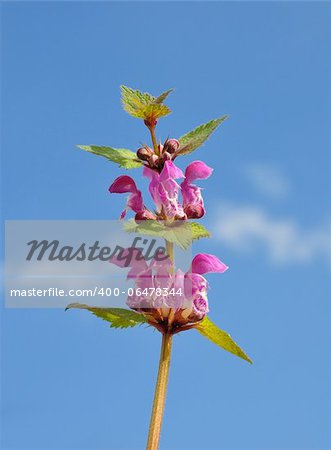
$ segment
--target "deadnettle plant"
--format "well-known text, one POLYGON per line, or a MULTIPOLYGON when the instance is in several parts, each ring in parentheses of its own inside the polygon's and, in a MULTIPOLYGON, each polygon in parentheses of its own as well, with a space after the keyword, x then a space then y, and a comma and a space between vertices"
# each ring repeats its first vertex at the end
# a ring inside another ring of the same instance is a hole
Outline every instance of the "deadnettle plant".
POLYGON ((200 253, 194 256, 189 269, 184 271, 176 267, 174 247, 178 246, 184 249, 190 246, 195 239, 209 237, 209 233, 201 223, 195 221, 202 218, 206 212, 201 187, 195 183, 199 180, 205 180, 212 175, 213 169, 200 160, 193 161, 182 171, 177 165, 178 159, 192 152, 202 145, 210 135, 228 116, 223 116, 205 123, 179 138, 168 138, 162 143, 157 141, 155 130, 158 119, 170 113, 170 109, 163 103, 172 90, 166 91, 157 97, 121 85, 123 107, 132 116, 143 120, 150 133, 151 145, 144 144, 135 152, 125 149, 91 145, 78 147, 91 153, 102 156, 126 169, 143 168, 142 175, 149 180, 149 193, 153 203, 153 208, 147 208, 142 193, 134 179, 127 175, 121 175, 114 180, 109 187, 110 194, 126 194, 126 204, 119 216, 127 232, 134 232, 146 235, 161 237, 165 240, 166 253, 161 255, 156 253, 151 261, 146 261, 141 249, 133 247, 123 250, 121 254, 113 256, 108 263, 128 269, 127 278, 135 284, 127 301, 128 309, 95 307, 75 303, 67 307, 86 309, 110 323, 113 328, 126 328, 146 324, 158 330, 162 335, 162 340, 159 367, 147 444, 147 449, 158 449, 167 385, 173 336, 188 329, 195 329, 205 337, 222 348, 250 362, 251 360, 226 332, 218 328, 206 315, 209 311, 208 290, 208 282, 204 275, 211 273, 224 273, 229 267, 212 254, 200 253), (134 218, 124 222, 126 216, 131 210, 134 214, 134 218), (125 256, 130 254, 129 264, 125 256))

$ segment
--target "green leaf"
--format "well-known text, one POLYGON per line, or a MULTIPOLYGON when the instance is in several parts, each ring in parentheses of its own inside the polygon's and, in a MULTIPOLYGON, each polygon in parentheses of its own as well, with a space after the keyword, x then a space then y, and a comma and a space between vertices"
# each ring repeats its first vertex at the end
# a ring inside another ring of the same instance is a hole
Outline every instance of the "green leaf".
POLYGON ((228 333, 220 329, 206 316, 202 321, 202 322, 195 327, 201 334, 211 341, 225 350, 237 356, 242 358, 252 364, 252 361, 245 353, 235 342, 228 333))
POLYGON ((194 240, 206 237, 210 237, 210 233, 209 232, 202 224, 195 222, 191 222, 191 227, 192 239, 194 240))
POLYGON ((133 219, 125 222, 124 227, 125 231, 130 232, 134 232, 138 234, 146 235, 156 237, 163 238, 172 243, 173 243, 183 249, 187 249, 192 242, 192 235, 191 224, 188 222, 180 221, 176 221, 171 224, 167 225, 162 222, 158 222, 154 220, 146 220, 137 222, 133 219))
POLYGON ((119 308, 111 308, 93 307, 83 304, 77 303, 73 303, 68 305, 65 310, 72 309, 84 309, 89 311, 96 316, 101 318, 106 321, 110 322, 110 327, 115 328, 125 328, 137 326, 147 322, 146 318, 141 314, 136 313, 130 310, 119 308))
POLYGON ((123 167, 127 169, 137 168, 141 166, 143 162, 138 159, 136 154, 130 150, 126 149, 117 149, 109 147, 92 145, 88 146, 81 145, 77 145, 77 147, 83 150, 99 156, 102 156, 111 161, 119 164, 119 167, 123 167))
POLYGON ((159 95, 154 101, 154 103, 155 103, 159 104, 164 102, 164 101, 168 96, 172 91, 173 93, 173 89, 170 89, 166 91, 159 95))
POLYGON ((167 241, 172 243, 185 250, 191 245, 192 241, 192 235, 191 226, 190 222, 180 223, 182 221, 176 221, 169 226, 165 226, 166 229, 163 236, 167 241))
POLYGON ((123 223, 125 231, 145 235, 156 237, 163 238, 185 250, 190 246, 193 240, 199 239, 205 237, 211 236, 204 226, 196 222, 182 221, 175 221, 168 225, 163 222, 158 222, 154 220, 147 220, 136 222, 133 218, 123 223))
POLYGON ((162 104, 153 103, 149 105, 145 106, 141 112, 141 117, 145 120, 155 120, 161 117, 168 115, 171 111, 166 105, 162 104))
POLYGON ((164 234, 165 227, 163 223, 152 220, 145 220, 137 222, 136 223, 135 219, 131 219, 129 220, 124 222, 124 227, 125 231, 130 232, 135 232, 143 234, 148 234, 152 236, 156 236, 163 237, 163 232, 164 234))
POLYGON ((122 85, 121 87, 122 99, 122 103, 124 110, 134 117, 139 118, 146 120, 154 120, 164 116, 170 113, 171 111, 163 102, 172 90, 173 89, 166 91, 159 96, 155 97, 148 93, 143 93, 138 90, 133 89, 122 85))
POLYGON ((180 146, 179 150, 178 155, 181 155, 190 153, 203 144, 208 138, 217 128, 217 127, 229 117, 225 115, 217 119, 214 119, 206 123, 199 126, 193 130, 179 138, 180 146))

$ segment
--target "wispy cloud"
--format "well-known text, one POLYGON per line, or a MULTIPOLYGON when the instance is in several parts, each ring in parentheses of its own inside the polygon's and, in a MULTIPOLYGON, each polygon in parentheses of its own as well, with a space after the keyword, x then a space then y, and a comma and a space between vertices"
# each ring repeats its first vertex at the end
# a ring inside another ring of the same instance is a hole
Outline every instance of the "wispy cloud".
POLYGON ((306 229, 299 224, 295 218, 279 218, 273 217, 265 210, 259 206, 239 205, 226 203, 220 205, 219 211, 220 211, 219 217, 215 221, 214 236, 221 238, 223 243, 232 247, 242 252, 256 252, 260 249, 265 252, 266 256, 271 262, 280 264, 309 263, 321 258, 331 261, 331 235, 330 224, 321 225, 311 229, 306 229))
POLYGON ((243 171, 245 176, 254 187, 260 192, 268 196, 275 198, 283 198, 289 194, 290 190, 290 185, 288 181, 277 167, 269 164, 261 163, 253 163, 244 167, 243 171))

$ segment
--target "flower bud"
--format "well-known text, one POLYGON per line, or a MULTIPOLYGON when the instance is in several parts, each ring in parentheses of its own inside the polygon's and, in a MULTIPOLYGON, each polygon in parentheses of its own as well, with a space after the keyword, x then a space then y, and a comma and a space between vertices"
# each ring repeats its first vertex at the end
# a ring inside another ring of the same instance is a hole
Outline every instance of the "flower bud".
POLYGON ((185 207, 184 211, 186 214, 188 219, 198 219, 204 216, 205 212, 204 207, 198 204, 194 205, 189 205, 185 207))
POLYGON ((137 155, 140 160, 146 161, 151 157, 153 153, 151 149, 148 147, 142 147, 137 150, 137 155))
POLYGON ((163 148, 164 148, 162 144, 161 143, 159 144, 158 145, 159 154, 162 154, 163 150, 163 148))
POLYGON ((148 163, 151 168, 155 167, 155 165, 156 167, 159 160, 158 156, 156 154, 152 154, 148 160, 148 163))
POLYGON ((155 127, 157 123, 157 120, 155 119, 146 119, 145 118, 144 123, 148 128, 153 127, 155 127))
POLYGON ((179 141, 176 139, 167 139, 164 145, 164 151, 166 151, 170 153, 171 154, 175 153, 178 149, 179 149, 180 145, 179 141))

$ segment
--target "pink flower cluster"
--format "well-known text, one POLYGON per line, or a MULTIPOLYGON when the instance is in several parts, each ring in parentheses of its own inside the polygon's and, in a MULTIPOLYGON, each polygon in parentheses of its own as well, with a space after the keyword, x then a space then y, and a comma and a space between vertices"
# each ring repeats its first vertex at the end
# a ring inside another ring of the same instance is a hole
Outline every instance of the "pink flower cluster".
MULTIPOLYGON (((126 249, 136 251, 136 257, 132 258, 129 268, 128 278, 135 281, 134 295, 128 296, 127 303, 130 308, 149 316, 150 321, 157 327, 166 320, 168 325, 170 310, 174 311, 170 320, 180 327, 201 321, 208 311, 208 303, 207 294, 208 284, 203 275, 212 272, 224 273, 228 267, 215 256, 208 254, 198 254, 193 258, 190 270, 184 273, 180 270, 175 270, 171 259, 167 258, 160 261, 155 257, 148 265, 140 253, 141 249, 126 249), (157 288, 165 294, 154 295, 157 288)), ((184 173, 170 159, 163 161, 161 168, 153 168, 150 164, 145 166, 142 174, 149 179, 149 191, 155 206, 152 211, 145 206, 141 192, 132 178, 126 175, 118 176, 109 188, 109 193, 129 193, 127 203, 119 218, 124 219, 128 209, 135 213, 135 220, 154 220, 172 222, 177 220, 196 219, 203 217, 205 210, 204 203, 200 188, 193 183, 197 180, 208 178, 214 170, 201 161, 195 161, 188 165, 184 173), (184 180, 180 183, 176 181, 180 179, 184 180)), ((121 267, 125 267, 123 254, 121 258, 113 258, 111 262, 121 267)))
POLYGON ((201 193, 201 188, 192 183, 196 180, 208 178, 214 170, 201 161, 195 161, 188 165, 184 173, 170 160, 164 162, 164 165, 160 173, 146 166, 144 168, 143 175, 149 178, 150 182, 149 186, 149 190, 156 207, 156 215, 149 210, 144 204, 141 192, 137 187, 135 181, 130 177, 126 175, 120 176, 113 182, 109 188, 109 193, 130 193, 125 210, 121 214, 121 218, 125 217, 127 209, 134 211, 136 220, 152 219, 171 220, 200 219, 205 213, 204 203, 201 193), (185 179, 179 185, 176 180, 183 178, 185 179), (180 201, 179 196, 180 191, 182 196, 182 201, 180 201))
POLYGON ((164 319, 165 311, 163 310, 172 308, 175 312, 173 319, 178 326, 189 323, 195 323, 201 320, 209 310, 207 294, 208 286, 208 282, 202 275, 213 272, 223 273, 229 268, 214 255, 200 253, 193 258, 190 269, 184 274, 179 268, 174 274, 171 270, 172 262, 169 257, 160 261, 158 258, 153 258, 149 264, 143 259, 140 248, 131 249, 126 249, 126 252, 134 251, 135 255, 131 260, 129 266, 125 265, 125 254, 112 258, 111 263, 115 264, 119 267, 130 267, 127 277, 135 280, 135 287, 133 290, 133 294, 128 297, 127 303, 130 308, 143 313, 148 313, 152 311, 152 315, 157 323, 155 312, 162 307, 162 318, 164 319))

